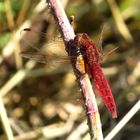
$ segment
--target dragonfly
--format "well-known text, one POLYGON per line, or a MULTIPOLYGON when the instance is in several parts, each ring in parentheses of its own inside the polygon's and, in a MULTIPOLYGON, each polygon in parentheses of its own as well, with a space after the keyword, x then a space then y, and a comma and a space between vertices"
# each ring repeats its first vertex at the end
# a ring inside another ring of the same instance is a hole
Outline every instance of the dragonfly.
MULTIPOLYGON (((86 33, 80 33, 76 35, 74 39, 74 42, 79 49, 84 60, 84 62, 82 62, 81 61, 81 65, 86 64, 84 66, 85 72, 91 75, 92 80, 107 108, 111 113, 112 114, 112 118, 117 118, 117 111, 116 106, 112 92, 108 82, 103 72, 101 66, 100 68, 100 63, 101 63, 103 58, 105 55, 101 53, 101 51, 90 38, 86 33)), ((32 59, 41 63, 43 63, 48 64, 46 63, 48 62, 50 55, 42 54, 39 49, 37 48, 35 53, 25 52, 21 52, 21 56, 25 58, 32 59)), ((59 59, 66 60, 68 60, 68 57, 67 59, 65 55, 64 57, 60 57, 59 59)), ((116 48, 112 50, 107 54, 107 55, 113 52, 116 48)), ((58 57, 55 57, 54 54, 50 56, 53 56, 54 58, 58 59, 58 57)), ((26 31, 32 31, 29 29, 23 29, 26 31)), ((75 56, 70 56, 73 57, 75 56)), ((79 64, 80 66, 80 63, 77 64, 79 64)))
MULTIPOLYGON (((103 72, 101 66, 100 68, 100 64, 102 60, 102 55, 99 50, 99 49, 86 33, 80 33, 82 34, 77 34, 74 40, 76 44, 79 48, 84 60, 85 66, 85 71, 88 71, 88 74, 89 72, 92 78, 92 82, 93 81, 96 87, 99 92, 99 93, 107 108, 111 113, 113 118, 117 118, 117 111, 116 106, 112 92, 108 82, 103 72)), ((113 49, 112 51, 114 51, 113 49)))

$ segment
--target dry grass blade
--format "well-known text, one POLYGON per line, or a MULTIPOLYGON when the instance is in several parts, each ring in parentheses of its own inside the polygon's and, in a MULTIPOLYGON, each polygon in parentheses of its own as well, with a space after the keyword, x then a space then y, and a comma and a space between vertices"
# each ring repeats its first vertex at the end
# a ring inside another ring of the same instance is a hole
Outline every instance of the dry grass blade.
POLYGON ((11 8, 10 1, 11 0, 5 0, 5 6, 7 14, 6 13, 8 24, 8 25, 11 31, 15 28, 14 16, 11 8))
POLYGON ((22 7, 18 15, 18 17, 16 21, 16 25, 20 25, 24 19, 25 17, 30 4, 30 1, 28 0, 24 0, 23 3, 22 7))
POLYGON ((8 118, 5 107, 4 106, 2 98, 0 96, 0 119, 4 129, 5 134, 8 140, 14 140, 14 138, 11 127, 10 126, 8 118))
POLYGON ((107 0, 113 15, 115 21, 119 31, 124 38, 127 42, 133 42, 133 38, 123 19, 120 12, 115 0, 107 0))
POLYGON ((106 137, 104 140, 110 140, 121 130, 132 117, 140 110, 140 100, 138 100, 138 101, 131 109, 122 119, 115 127, 106 137))

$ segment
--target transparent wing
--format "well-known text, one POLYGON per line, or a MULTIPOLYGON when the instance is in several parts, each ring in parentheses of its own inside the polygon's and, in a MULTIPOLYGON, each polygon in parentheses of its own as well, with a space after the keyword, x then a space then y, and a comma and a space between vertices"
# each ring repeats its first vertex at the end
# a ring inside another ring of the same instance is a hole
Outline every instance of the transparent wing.
POLYGON ((46 56, 42 54, 30 52, 21 52, 20 55, 24 58, 25 58, 37 61, 37 62, 46 64, 47 62, 46 56))
MULTIPOLYGON (((55 59, 55 60, 60 62, 61 61, 67 61, 69 60, 67 56, 67 54, 65 50, 64 45, 62 38, 58 37, 53 38, 49 39, 46 44, 42 47, 40 48, 35 46, 38 46, 34 43, 31 43, 35 41, 34 40, 29 41, 27 38, 22 40, 23 44, 25 44, 26 48, 24 47, 25 50, 30 49, 29 51, 22 51, 20 54, 21 56, 25 58, 34 60, 41 63, 47 63, 47 62, 55 59)), ((41 37, 46 37, 46 34, 42 32, 38 32, 29 28, 26 28, 22 30, 20 34, 24 32, 25 33, 34 34, 32 35, 37 34, 41 35, 41 37)), ((30 36, 29 34, 28 36, 30 36)))
POLYGON ((43 54, 39 52, 21 52, 20 55, 24 58, 33 60, 38 62, 41 63, 45 64, 53 62, 60 63, 69 62, 69 57, 67 56, 61 56, 63 55, 59 56, 55 54, 43 54))
MULTIPOLYGON (((23 58, 30 59, 40 63, 47 64, 55 66, 57 62, 58 63, 64 63, 69 64, 71 58, 76 59, 78 58, 75 56, 69 56, 68 58, 67 52, 65 50, 64 44, 62 38, 58 37, 55 38, 51 39, 53 40, 48 41, 48 43, 41 48, 39 48, 35 46, 27 40, 24 40, 27 45, 28 46, 33 49, 30 51, 22 51, 20 54, 23 58)), ((84 62, 80 60, 79 60, 76 62, 79 67, 81 66, 84 67, 84 62)), ((25 28, 21 33, 24 31, 31 32, 35 32, 33 33, 37 34, 37 32, 32 30, 29 28, 25 28)), ((38 33, 41 34, 43 36, 46 34, 44 33, 38 33)))

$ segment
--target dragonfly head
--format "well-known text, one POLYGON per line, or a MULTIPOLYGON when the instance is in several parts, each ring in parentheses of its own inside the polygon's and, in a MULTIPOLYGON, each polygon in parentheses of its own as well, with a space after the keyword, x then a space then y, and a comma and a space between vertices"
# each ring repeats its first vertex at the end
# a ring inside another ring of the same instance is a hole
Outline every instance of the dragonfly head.
POLYGON ((93 43, 89 36, 85 33, 80 33, 76 35, 75 39, 74 39, 77 45, 80 49, 84 49, 84 51, 87 47, 92 45, 93 43))

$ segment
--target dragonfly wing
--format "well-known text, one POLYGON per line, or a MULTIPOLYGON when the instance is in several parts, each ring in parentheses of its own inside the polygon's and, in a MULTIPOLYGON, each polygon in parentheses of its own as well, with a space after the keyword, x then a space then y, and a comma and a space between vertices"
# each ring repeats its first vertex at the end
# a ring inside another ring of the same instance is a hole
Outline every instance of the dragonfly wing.
POLYGON ((47 63, 47 59, 45 55, 31 52, 21 52, 20 55, 24 58, 25 58, 29 59, 34 60, 40 63, 45 63, 46 64, 47 63))
POLYGON ((40 52, 21 52, 20 55, 24 58, 33 60, 40 63, 48 64, 49 62, 49 64, 54 63, 65 63, 63 62, 68 63, 70 62, 70 60, 68 56, 64 56, 60 55, 61 56, 54 54, 44 54, 40 52))

